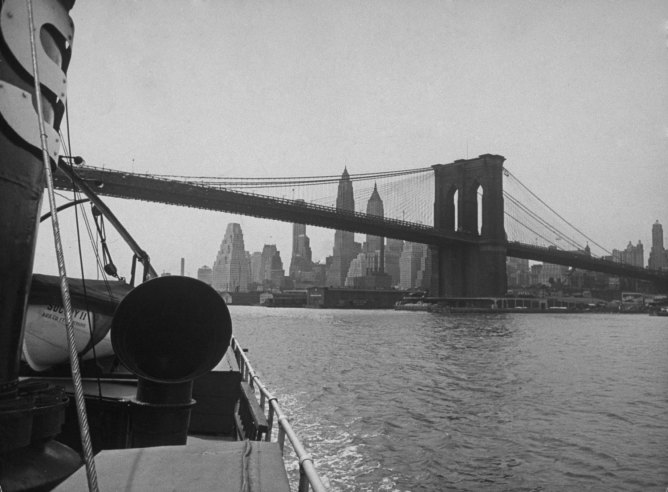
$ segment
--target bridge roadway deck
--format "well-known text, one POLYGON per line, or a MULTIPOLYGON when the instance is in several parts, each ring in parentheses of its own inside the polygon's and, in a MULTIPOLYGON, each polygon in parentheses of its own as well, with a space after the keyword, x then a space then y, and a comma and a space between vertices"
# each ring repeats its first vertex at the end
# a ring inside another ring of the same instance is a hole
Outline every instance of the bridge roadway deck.
POLYGON ((668 272, 647 269, 635 266, 592 257, 578 252, 567 251, 515 242, 507 242, 506 253, 509 256, 543 262, 568 266, 585 270, 596 271, 618 276, 662 283, 668 286, 668 272))
MULTIPOLYGON (((334 208, 244 192, 213 188, 207 186, 137 174, 85 166, 73 168, 77 174, 91 185, 99 195, 163 203, 224 212, 374 235, 439 246, 446 246, 454 244, 481 244, 480 238, 471 234, 440 230, 431 226, 392 219, 371 216, 363 213, 342 211, 334 208)), ((586 270, 597 271, 620 276, 656 282, 668 287, 668 272, 656 271, 596 258, 578 253, 537 246, 512 241, 507 243, 506 250, 508 256, 569 266, 586 270)), ((72 190, 70 179, 60 170, 53 175, 56 189, 72 190)))
MULTIPOLYGON (((373 216, 362 213, 343 211, 332 208, 285 199, 225 189, 219 189, 197 184, 159 178, 151 176, 89 167, 73 167, 74 171, 94 188, 99 195, 163 203, 238 214, 289 222, 406 240, 425 244, 442 245, 457 243, 477 244, 480 240, 472 234, 438 230, 430 226, 398 220, 373 216)), ((72 190, 72 185, 68 178, 60 171, 54 174, 54 184, 57 189, 72 190)))

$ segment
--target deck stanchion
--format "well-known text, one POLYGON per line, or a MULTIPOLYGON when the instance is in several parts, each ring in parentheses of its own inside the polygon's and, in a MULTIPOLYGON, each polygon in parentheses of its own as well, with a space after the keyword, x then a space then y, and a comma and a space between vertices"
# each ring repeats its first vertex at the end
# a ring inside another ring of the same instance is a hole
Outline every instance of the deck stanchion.
POLYGON ((311 490, 315 492, 323 492, 327 491, 315 469, 311 455, 307 453, 290 424, 288 419, 283 413, 276 398, 269 392, 255 372, 243 351, 239 346, 237 340, 233 339, 232 346, 244 381, 248 381, 253 389, 257 389, 260 393, 262 409, 267 412, 266 416, 268 429, 264 441, 272 441, 273 427, 275 417, 278 424, 277 429, 277 442, 282 454, 284 454, 285 440, 286 434, 299 460, 299 472, 300 476, 298 488, 299 492, 311 490))
POLYGON ((269 407, 267 420, 268 424, 268 432, 266 438, 267 441, 270 441, 272 436, 273 427, 274 413, 274 409, 271 403, 271 400, 269 400, 269 407))
POLYGON ((309 490, 309 485, 308 478, 302 465, 300 465, 299 470, 299 476, 300 474, 298 491, 301 492, 308 492, 309 490))

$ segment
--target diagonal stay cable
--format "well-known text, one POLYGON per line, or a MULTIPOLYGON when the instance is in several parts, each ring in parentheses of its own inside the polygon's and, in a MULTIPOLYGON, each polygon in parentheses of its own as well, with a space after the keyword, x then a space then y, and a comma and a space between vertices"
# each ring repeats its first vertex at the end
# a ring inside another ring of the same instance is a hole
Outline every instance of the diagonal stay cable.
POLYGON ((534 212, 509 193, 504 190, 503 195, 507 198, 515 205, 537 222, 545 227, 551 232, 560 237, 564 238, 569 244, 577 249, 584 249, 581 245, 541 217, 534 212))
POLYGON ((553 213, 580 234, 593 244, 597 246, 602 249, 605 253, 611 254, 611 252, 605 248, 589 237, 572 224, 553 209, 539 197, 534 193, 525 185, 513 174, 506 168, 504 166, 504 170, 510 176, 521 186, 526 190, 541 203, 549 209, 553 213))

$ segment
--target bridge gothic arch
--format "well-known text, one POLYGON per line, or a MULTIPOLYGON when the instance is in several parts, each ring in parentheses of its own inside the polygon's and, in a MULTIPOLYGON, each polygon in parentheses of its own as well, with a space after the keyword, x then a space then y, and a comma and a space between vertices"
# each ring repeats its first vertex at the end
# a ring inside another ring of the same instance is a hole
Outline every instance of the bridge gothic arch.
POLYGON ((451 185, 447 191, 443 202, 442 221, 442 227, 449 231, 455 231, 458 229, 459 219, 459 197, 460 193, 456 185, 451 185))
POLYGON ((476 227, 474 231, 480 236, 484 225, 484 215, 483 213, 485 208, 484 197, 484 187, 476 182, 477 186, 474 185, 476 196, 476 227))

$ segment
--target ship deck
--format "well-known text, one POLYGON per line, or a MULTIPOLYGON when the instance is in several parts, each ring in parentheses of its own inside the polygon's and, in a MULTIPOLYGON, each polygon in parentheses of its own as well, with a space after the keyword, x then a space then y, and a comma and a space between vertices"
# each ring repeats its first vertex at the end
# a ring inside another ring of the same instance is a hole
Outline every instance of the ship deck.
MULTIPOLYGON (((228 490, 246 490, 253 492, 289 491, 290 489, 280 449, 277 443, 257 441, 218 441, 189 437, 186 446, 168 446, 101 451, 95 458, 96 468, 100 490, 144 491, 149 490, 182 490, 197 491, 228 490)), ((88 491, 85 467, 81 468, 58 487, 55 491, 88 491)))

